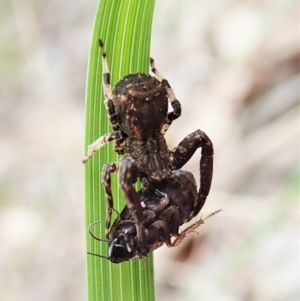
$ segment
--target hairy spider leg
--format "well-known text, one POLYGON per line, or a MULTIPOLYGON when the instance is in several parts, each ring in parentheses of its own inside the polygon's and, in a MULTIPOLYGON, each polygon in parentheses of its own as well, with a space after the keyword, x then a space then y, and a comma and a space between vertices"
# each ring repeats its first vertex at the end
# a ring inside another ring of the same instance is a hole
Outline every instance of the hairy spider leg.
POLYGON ((119 163, 119 180, 122 191, 123 190, 125 197, 128 209, 134 221, 136 226, 137 236, 138 243, 141 250, 141 255, 146 255, 146 243, 145 228, 144 224, 145 220, 143 215, 143 211, 140 194, 138 194, 133 185, 137 181, 138 177, 138 168, 136 163, 133 159, 129 157, 124 157, 126 158, 121 159, 119 163))
POLYGON ((174 247, 180 244, 182 241, 187 235, 188 234, 192 232, 196 232, 197 233, 195 230, 200 226, 204 224, 205 220, 206 220, 214 215, 218 213, 223 210, 218 210, 213 212, 203 219, 199 218, 201 219, 197 221, 191 225, 181 232, 177 238, 176 238, 172 244, 172 247, 174 247))
POLYGON ((111 173, 115 172, 119 172, 119 180, 121 188, 124 193, 128 209, 134 221, 136 227, 138 242, 141 249, 141 254, 146 254, 146 239, 145 232, 143 211, 140 194, 136 191, 133 185, 137 181, 138 175, 138 170, 135 161, 131 158, 125 157, 118 162, 120 163, 113 163, 107 164, 103 166, 102 177, 102 183, 104 187, 107 204, 106 227, 106 236, 108 239, 110 232, 110 226, 111 218, 113 207, 113 198, 111 188, 111 173))
POLYGON ((98 138, 98 139, 88 146, 87 155, 83 158, 82 163, 85 163, 92 157, 93 153, 97 151, 109 142, 115 140, 117 141, 115 142, 119 142, 121 141, 123 137, 121 132, 119 131, 113 131, 115 132, 108 133, 98 138))
POLYGON ((190 218, 195 217, 199 212, 205 203, 207 197, 209 193, 211 185, 213 172, 213 153, 214 155, 213 145, 211 141, 205 133, 199 129, 194 132, 190 134, 181 141, 178 146, 171 151, 170 164, 170 169, 175 170, 179 169, 188 162, 198 148, 202 148, 201 152, 200 169, 200 187, 198 193, 198 200, 190 218))
POLYGON ((108 112, 108 117, 114 131, 111 133, 106 134, 100 137, 90 145, 89 144, 87 154, 81 162, 85 163, 92 157, 93 153, 97 151, 109 141, 115 140, 115 151, 119 154, 124 154, 124 142, 126 138, 124 134, 120 129, 117 119, 117 114, 112 99, 112 92, 110 82, 110 74, 104 44, 100 38, 99 43, 101 56, 102 60, 103 76, 103 87, 105 99, 104 102, 106 109, 108 112))
POLYGON ((110 227, 112 211, 113 209, 116 213, 117 212, 113 207, 113 198, 111 188, 111 178, 110 174, 114 172, 118 172, 119 168, 119 164, 117 163, 112 163, 108 164, 105 164, 103 167, 101 176, 102 180, 102 185, 104 186, 106 202, 107 202, 106 224, 106 228, 105 233, 107 239, 109 236, 110 231, 110 227))
POLYGON ((112 91, 110 81, 110 73, 108 65, 106 53, 105 49, 104 44, 100 38, 99 42, 100 50, 102 60, 103 86, 104 94, 105 98, 104 103, 106 108, 108 112, 108 116, 111 124, 114 130, 120 130, 117 120, 117 114, 112 99, 112 91))
POLYGON ((169 100, 173 109, 173 111, 168 113, 166 119, 162 128, 161 133, 164 135, 170 126, 173 121, 179 117, 180 117, 181 113, 181 105, 179 101, 177 100, 172 88, 171 87, 169 83, 157 70, 154 63, 154 59, 150 57, 150 63, 151 69, 152 71, 155 75, 162 83, 166 88, 168 97, 169 100))

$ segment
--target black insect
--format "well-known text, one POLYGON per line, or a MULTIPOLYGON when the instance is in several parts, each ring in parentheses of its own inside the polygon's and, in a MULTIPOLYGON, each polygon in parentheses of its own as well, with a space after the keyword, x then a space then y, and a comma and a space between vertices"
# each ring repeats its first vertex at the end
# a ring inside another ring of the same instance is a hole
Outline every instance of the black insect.
POLYGON ((194 215, 194 211, 197 206, 198 196, 195 181, 193 176, 190 172, 179 170, 175 170, 173 174, 176 180, 172 183, 168 181, 161 185, 161 190, 150 188, 138 191, 142 207, 142 212, 145 223, 144 223, 146 243, 146 255, 142 250, 139 243, 134 220, 127 206, 125 206, 123 210, 114 222, 108 233, 107 239, 100 239, 94 236, 91 230, 95 223, 89 227, 89 231, 93 238, 100 241, 104 241, 108 243, 108 257, 89 252, 88 254, 108 259, 114 263, 119 263, 136 258, 143 258, 149 253, 161 246, 165 243, 169 247, 177 246, 185 237, 188 233, 193 232, 201 225, 203 224, 205 219, 217 213, 217 210, 204 219, 200 219, 187 228, 179 234, 179 227, 190 220, 194 215), (172 243, 171 239, 172 237, 177 237, 172 243))
MULTIPOLYGON (((200 186, 194 208, 190 213, 191 218, 197 215, 203 206, 211 186, 213 163, 213 145, 205 133, 200 130, 196 130, 181 141, 177 147, 170 151, 163 136, 173 120, 179 117, 181 113, 181 106, 167 80, 160 75, 154 65, 154 61, 150 59, 151 69, 157 78, 141 73, 127 75, 117 83, 113 91, 111 91, 109 70, 103 43, 100 39, 100 46, 103 68, 103 85, 105 97, 105 103, 113 132, 102 136, 89 146, 87 155, 82 162, 88 161, 92 154, 110 141, 115 140, 115 150, 120 154, 124 154, 124 158, 118 162, 104 165, 102 173, 102 183, 105 189, 107 205, 106 235, 109 239, 111 215, 113 208, 113 199, 111 189, 111 173, 118 172, 120 185, 125 196, 128 211, 136 229, 136 238, 142 255, 147 255, 147 241, 145 225, 146 221, 142 207, 141 194, 136 191, 133 185, 139 178, 142 183, 143 190, 153 191, 157 190, 162 192, 169 188, 174 191, 180 191, 172 187, 173 183, 181 182, 174 174, 174 171, 180 169, 192 156, 198 148, 202 147, 200 165, 200 186), (174 110, 168 113, 168 100, 174 110)), ((149 198, 154 197, 151 192, 149 198)), ((144 197, 146 204, 148 199, 144 197)))

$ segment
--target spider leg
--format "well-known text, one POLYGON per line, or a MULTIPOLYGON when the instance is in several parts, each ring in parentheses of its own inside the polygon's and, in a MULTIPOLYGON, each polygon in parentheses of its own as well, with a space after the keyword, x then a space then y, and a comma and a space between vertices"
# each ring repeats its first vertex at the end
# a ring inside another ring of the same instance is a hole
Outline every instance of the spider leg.
POLYGON ((113 198, 111 188, 111 178, 110 174, 114 172, 118 172, 119 167, 118 163, 109 163, 111 164, 106 164, 103 166, 101 178, 102 178, 102 185, 104 186, 106 202, 107 202, 106 224, 106 229, 105 233, 107 239, 109 236, 110 230, 110 226, 112 211, 113 209, 116 213, 117 212, 113 207, 113 198))
POLYGON ((124 157, 119 163, 119 179, 120 185, 124 193, 128 209, 135 223, 136 227, 138 243, 141 249, 141 254, 145 255, 147 254, 146 249, 146 243, 145 228, 144 224, 145 220, 143 214, 143 209, 141 203, 141 198, 139 193, 135 189, 133 185, 137 181, 138 175, 138 170, 136 162, 130 157, 124 157))
POLYGON ((125 138, 122 134, 122 132, 120 131, 113 131, 115 132, 108 133, 100 137, 91 144, 88 146, 87 155, 83 158, 82 162, 85 163, 92 157, 93 153, 100 149, 101 148, 106 144, 111 141, 116 140, 116 144, 115 149, 119 148, 117 149, 120 151, 118 151, 120 154, 122 147, 122 143, 124 142, 125 138))
POLYGON ((172 88, 171 87, 168 81, 159 73, 155 67, 154 61, 151 57, 150 59, 150 63, 151 69, 152 71, 155 75, 162 83, 166 88, 168 97, 169 100, 173 109, 173 111, 168 113, 163 126, 161 132, 164 135, 173 121, 179 117, 180 117, 181 113, 181 105, 179 101, 177 100, 172 88))
POLYGON ((106 108, 108 112, 108 116, 111 124, 114 130, 118 130, 120 129, 118 124, 117 117, 117 113, 114 105, 112 99, 112 91, 110 81, 110 73, 107 60, 106 53, 103 41, 100 38, 99 43, 102 61, 103 75, 103 87, 105 99, 104 102, 106 108))
POLYGON ((195 230, 200 226, 204 224, 205 220, 220 212, 222 210, 216 210, 207 216, 203 219, 201 219, 197 221, 191 225, 181 232, 177 238, 176 238, 172 244, 173 247, 179 245, 186 236, 188 234, 192 232, 196 232, 195 230))
POLYGON ((210 190, 213 172, 213 146, 211 141, 208 137, 204 132, 200 130, 196 130, 181 141, 177 147, 171 151, 170 166, 172 170, 180 169, 184 164, 188 162, 198 148, 202 148, 201 152, 200 169, 200 187, 198 193, 198 199, 197 204, 191 216, 192 217, 196 216, 199 212, 203 206, 205 202, 210 190))
POLYGON ((100 137, 94 142, 88 146, 87 156, 82 160, 85 164, 92 156, 94 152, 98 150, 108 142, 116 139, 115 151, 120 154, 124 153, 124 147, 123 143, 126 138, 125 135, 120 129, 117 118, 117 113, 114 105, 112 99, 112 92, 110 82, 110 74, 109 70, 106 56, 106 52, 102 40, 99 40, 99 43, 102 60, 103 76, 103 87, 105 98, 104 102, 106 109, 108 113, 108 117, 114 131, 111 133, 106 134, 100 137))

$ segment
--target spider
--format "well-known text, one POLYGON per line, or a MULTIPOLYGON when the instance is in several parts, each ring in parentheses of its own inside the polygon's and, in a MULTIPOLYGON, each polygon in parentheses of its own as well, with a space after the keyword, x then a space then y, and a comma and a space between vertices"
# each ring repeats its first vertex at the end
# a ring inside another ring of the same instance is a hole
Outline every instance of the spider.
POLYGON ((139 243, 134 220, 127 206, 125 206, 121 213, 116 219, 110 229, 107 239, 101 239, 97 237, 91 232, 91 228, 98 222, 91 224, 89 228, 89 232, 93 238, 99 241, 103 241, 108 242, 108 257, 89 252, 87 254, 107 259, 114 263, 119 263, 137 258, 142 259, 149 253, 160 247, 165 243, 169 247, 175 247, 185 238, 188 233, 193 232, 206 221, 205 220, 221 210, 215 211, 206 217, 195 222, 180 233, 179 232, 179 227, 192 219, 194 210, 197 205, 198 196, 194 177, 191 172, 179 170, 172 171, 177 181, 163 185, 161 191, 151 187, 145 190, 141 190, 138 192, 142 206, 142 212, 144 220, 146 249, 146 253, 142 251, 139 243), (171 241, 172 237, 176 237, 175 241, 171 241))
POLYGON ((164 191, 165 187, 178 181, 173 172, 181 168, 193 155, 198 148, 202 148, 200 164, 200 188, 197 194, 197 200, 192 215, 196 216, 203 206, 210 189, 213 169, 213 145, 207 135, 199 129, 185 137, 172 151, 168 149, 164 136, 171 123, 181 115, 181 106, 167 80, 155 68, 154 60, 150 59, 151 70, 156 77, 141 73, 127 75, 117 83, 112 92, 110 82, 110 74, 103 42, 100 39, 99 43, 103 68, 103 86, 105 97, 105 104, 113 131, 100 137, 88 147, 87 155, 83 160, 84 164, 90 159, 93 153, 103 147, 107 142, 115 140, 115 151, 125 156, 118 162, 103 165, 102 176, 102 181, 105 191, 107 204, 106 225, 106 235, 108 239, 113 205, 113 199, 111 189, 111 173, 118 172, 120 185, 124 193, 128 210, 135 224, 138 242, 141 249, 141 254, 147 254, 146 247, 146 236, 141 196, 135 189, 133 185, 140 178, 144 190, 149 188, 164 191), (174 110, 168 113, 168 100, 174 110))

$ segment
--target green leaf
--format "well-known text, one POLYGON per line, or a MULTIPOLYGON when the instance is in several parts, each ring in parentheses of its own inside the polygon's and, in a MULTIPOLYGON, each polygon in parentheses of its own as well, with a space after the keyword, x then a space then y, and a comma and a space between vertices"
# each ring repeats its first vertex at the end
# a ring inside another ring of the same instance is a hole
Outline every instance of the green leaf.
MULTIPOLYGON (((151 0, 144 1, 134 0, 101 0, 98 7, 95 20, 88 66, 86 97, 86 131, 85 148, 100 136, 112 131, 107 117, 107 113, 103 102, 102 77, 102 68, 98 42, 101 37, 105 45, 109 66, 111 73, 112 87, 126 74, 138 72, 149 73, 150 41, 152 20, 155 1, 151 0)), ((111 300, 116 301, 120 300, 129 301, 155 301, 154 292, 153 259, 151 254, 144 260, 135 260, 118 264, 113 264, 108 260, 88 255, 87 262, 88 300, 92 301, 111 300)), ((102 221, 93 228, 94 234, 101 239, 105 237, 105 224, 106 204, 103 189, 100 180, 100 174, 104 163, 114 162, 119 160, 113 149, 113 145, 108 144, 97 152, 93 156, 85 165, 85 182, 86 192, 85 196, 86 206, 86 227, 96 221, 102 221)), ((107 256, 107 243, 96 241, 87 232, 87 251, 107 256)), ((113 174, 113 183, 114 207, 120 211, 126 204, 122 193, 120 193, 116 179, 113 174)))

